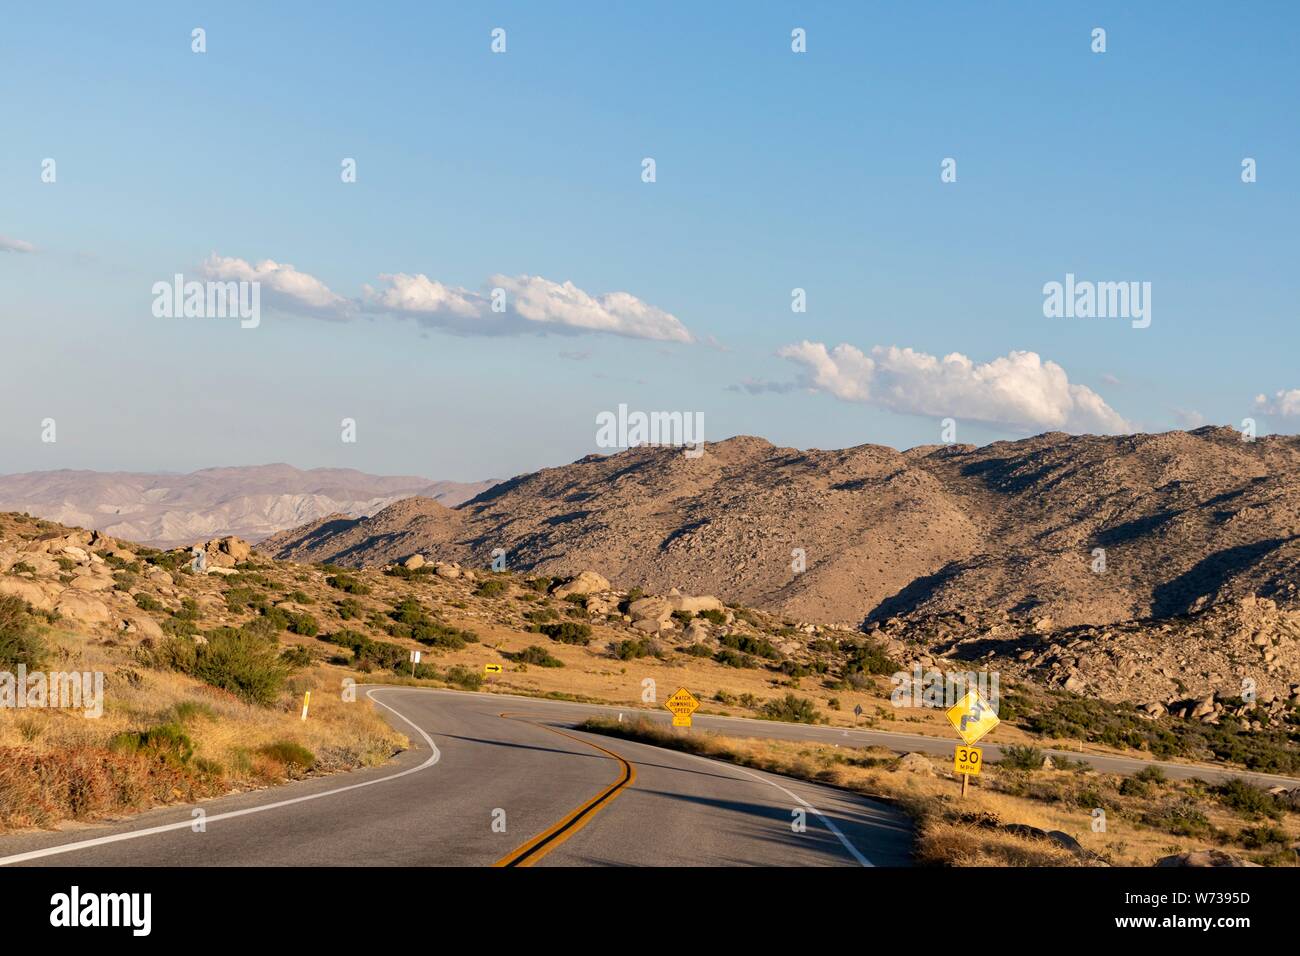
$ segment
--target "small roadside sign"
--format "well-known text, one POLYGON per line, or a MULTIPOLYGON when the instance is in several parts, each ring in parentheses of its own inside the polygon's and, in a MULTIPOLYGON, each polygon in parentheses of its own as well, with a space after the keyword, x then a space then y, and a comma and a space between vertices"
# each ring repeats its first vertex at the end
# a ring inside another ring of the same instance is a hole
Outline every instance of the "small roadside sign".
POLYGON ((416 664, 420 663, 422 654, 422 652, 418 650, 411 650, 409 656, 410 663, 416 664))
POLYGON ((947 717, 967 745, 973 744, 996 727, 1000 721, 993 709, 977 691, 971 690, 947 712, 947 717))
POLYGON ((691 727, 691 716, 700 706, 699 702, 686 688, 680 688, 665 701, 664 705, 673 715, 672 726, 691 727))
POLYGON ((954 771, 959 774, 970 775, 979 775, 982 767, 982 749, 973 746, 959 745, 956 749, 954 759, 954 771))
POLYGON ((862 716, 863 710, 861 704, 857 704, 854 708, 853 712, 855 716, 855 721, 862 716))
POLYGON ((484 674, 495 674, 500 673, 504 670, 501 664, 488 663, 484 665, 484 674))

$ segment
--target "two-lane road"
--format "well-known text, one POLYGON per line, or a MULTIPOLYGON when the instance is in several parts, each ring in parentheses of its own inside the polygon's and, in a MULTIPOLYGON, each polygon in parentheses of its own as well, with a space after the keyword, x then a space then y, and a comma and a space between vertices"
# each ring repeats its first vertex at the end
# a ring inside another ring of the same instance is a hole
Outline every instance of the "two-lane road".
POLYGON ((0 863, 24 865, 290 866, 295 865, 907 865, 912 832, 907 817, 889 806, 838 790, 641 744, 572 730, 572 723, 603 709, 508 697, 375 686, 366 693, 412 741, 412 748, 384 767, 297 782, 282 787, 150 811, 116 823, 0 837, 0 863))

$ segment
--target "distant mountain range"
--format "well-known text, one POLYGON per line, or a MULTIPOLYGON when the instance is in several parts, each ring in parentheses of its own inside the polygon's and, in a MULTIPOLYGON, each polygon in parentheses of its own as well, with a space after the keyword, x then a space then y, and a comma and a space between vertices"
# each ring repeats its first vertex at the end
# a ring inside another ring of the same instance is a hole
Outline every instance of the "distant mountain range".
POLYGON ((931 445, 902 452, 876 444, 828 451, 779 448, 759 438, 739 437, 707 445, 701 458, 687 458, 680 449, 642 447, 539 471, 504 482, 454 509, 426 498, 398 502, 368 518, 329 517, 266 539, 259 548, 280 558, 359 565, 385 563, 419 552, 434 558, 487 565, 495 548, 505 549, 509 568, 557 574, 592 568, 624 587, 663 593, 672 587, 775 610, 805 621, 848 624, 899 616, 918 621, 959 615, 972 629, 1011 617, 1045 628, 1172 617, 1252 594, 1294 605, 1300 569, 1300 438, 1275 435, 1248 442, 1230 428, 1109 437, 1053 433, 985 446, 931 445), (807 570, 794 573, 801 555, 807 570))
POLYGON ((418 496, 451 506, 464 502, 492 486, 494 482, 457 483, 412 476, 377 476, 350 469, 298 469, 284 463, 257 466, 209 468, 186 474, 111 472, 80 470, 46 471, 0 476, 0 511, 24 512, 64 524, 100 530, 112 536, 168 548, 231 533, 251 541, 333 514, 367 516, 401 499, 418 496))

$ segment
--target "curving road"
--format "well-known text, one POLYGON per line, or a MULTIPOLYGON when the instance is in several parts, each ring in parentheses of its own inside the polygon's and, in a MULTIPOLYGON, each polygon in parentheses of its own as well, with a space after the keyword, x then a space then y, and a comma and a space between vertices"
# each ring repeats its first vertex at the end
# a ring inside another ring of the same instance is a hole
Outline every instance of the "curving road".
POLYGON ((371 687, 366 693, 412 741, 412 747, 384 767, 297 782, 281 787, 146 812, 121 822, 0 838, 0 863, 8 865, 167 866, 419 865, 524 866, 908 865, 912 826, 895 808, 844 791, 637 743, 572 730, 584 716, 612 709, 509 697, 396 687, 371 687))

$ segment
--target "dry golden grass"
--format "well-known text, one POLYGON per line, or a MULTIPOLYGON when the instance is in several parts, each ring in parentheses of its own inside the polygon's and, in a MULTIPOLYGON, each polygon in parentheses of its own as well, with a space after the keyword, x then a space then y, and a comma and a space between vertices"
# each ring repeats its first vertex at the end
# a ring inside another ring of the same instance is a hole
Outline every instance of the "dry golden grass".
POLYGON ((275 707, 260 708, 180 673, 143 668, 134 661, 129 648, 109 645, 61 628, 47 628, 43 638, 52 651, 42 670, 104 672, 104 715, 90 719, 77 710, 0 708, 0 830, 29 826, 50 826, 64 819, 82 820, 236 790, 265 786, 303 775, 309 769, 266 750, 283 742, 305 747, 313 757, 310 772, 332 772, 382 763, 407 744, 406 738, 392 729, 361 696, 351 704, 343 701, 338 677, 321 668, 291 678, 290 687, 275 707), (166 753, 134 752, 113 744, 119 735, 143 732, 164 725, 176 726, 192 744, 192 755, 180 762, 166 753), (308 721, 300 720, 302 692, 313 690, 308 721))

